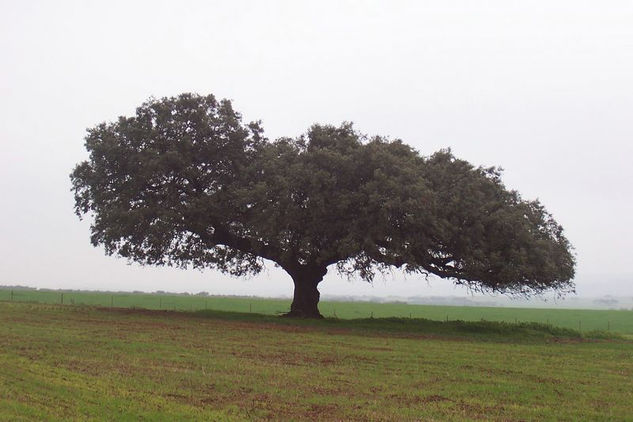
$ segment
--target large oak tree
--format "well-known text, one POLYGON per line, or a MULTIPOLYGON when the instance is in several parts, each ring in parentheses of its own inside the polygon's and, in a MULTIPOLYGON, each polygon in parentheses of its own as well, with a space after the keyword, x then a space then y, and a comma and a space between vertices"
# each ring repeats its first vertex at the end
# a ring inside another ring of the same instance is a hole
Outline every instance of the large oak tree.
POLYGON ((92 214, 91 244, 105 246, 105 251, 145 264, 218 269, 236 276, 259 272, 267 259, 284 269, 294 280, 294 298, 288 316, 319 317, 317 286, 330 268, 371 281, 376 273, 394 267, 411 273, 432 274, 478 290, 528 295, 551 289, 560 292, 572 291, 575 260, 562 228, 538 201, 526 201, 515 191, 505 189, 497 169, 476 167, 443 149, 426 158, 401 141, 377 137, 366 139, 346 123, 340 126, 314 125, 303 137, 266 140, 259 122, 245 124, 227 99, 219 101, 212 95, 183 94, 177 97, 149 100, 138 108, 134 117, 120 117, 116 122, 100 124, 88 130, 85 144, 90 158, 76 166, 71 175, 77 215, 92 214))

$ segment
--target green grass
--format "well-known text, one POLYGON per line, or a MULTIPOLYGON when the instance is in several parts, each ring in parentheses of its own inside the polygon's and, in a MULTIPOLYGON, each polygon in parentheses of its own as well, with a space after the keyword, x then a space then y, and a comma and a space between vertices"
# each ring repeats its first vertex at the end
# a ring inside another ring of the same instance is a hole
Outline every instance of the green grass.
POLYGON ((474 420, 511 421, 616 421, 633 420, 633 342, 620 339, 602 340, 588 339, 586 333, 539 324, 442 321, 402 318, 347 320, 300 321, 264 315, 215 311, 178 312, 1 302, 0 313, 0 420, 268 420, 447 421, 474 420))
MULTIPOLYGON (((407 318, 423 318, 432 320, 499 321, 512 323, 519 322, 534 322, 582 331, 606 330, 623 334, 633 334, 633 311, 621 310, 594 310, 548 309, 497 307, 414 305, 387 303, 382 304, 366 302, 321 302, 320 307, 323 316, 345 319, 396 317, 407 318)), ((235 297, 193 296, 161 294, 88 292, 70 292, 23 290, 13 290, 13 297, 10 289, 0 289, 0 300, 46 303, 59 303, 81 305, 106 306, 133 308, 194 311, 203 309, 237 312, 247 312, 274 315, 289 311, 290 300, 235 297)))

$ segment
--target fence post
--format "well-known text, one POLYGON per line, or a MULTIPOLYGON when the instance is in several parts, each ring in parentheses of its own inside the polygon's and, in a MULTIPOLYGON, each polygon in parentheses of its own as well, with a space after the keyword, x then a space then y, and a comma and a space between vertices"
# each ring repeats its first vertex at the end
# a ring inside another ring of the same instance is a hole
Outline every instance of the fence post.
POLYGON ((64 302, 63 297, 64 296, 62 292, 61 295, 61 304, 65 303, 64 302))
POLYGON ((12 288, 11 292, 11 296, 10 294, 11 298, 11 301, 13 301, 14 297, 14 292, 12 288))
POLYGON ((163 298, 159 297, 159 309, 162 309, 162 299, 163 298))

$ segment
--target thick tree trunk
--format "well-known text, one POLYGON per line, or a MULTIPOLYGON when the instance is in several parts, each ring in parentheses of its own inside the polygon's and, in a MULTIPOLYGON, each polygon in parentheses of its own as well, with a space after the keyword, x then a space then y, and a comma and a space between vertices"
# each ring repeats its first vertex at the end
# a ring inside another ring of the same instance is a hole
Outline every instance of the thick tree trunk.
POLYGON ((320 298, 320 294, 317 287, 322 280, 327 271, 327 268, 311 268, 291 273, 294 284, 294 295, 291 307, 290 312, 284 315, 288 317, 305 318, 323 318, 318 309, 318 303, 320 298))

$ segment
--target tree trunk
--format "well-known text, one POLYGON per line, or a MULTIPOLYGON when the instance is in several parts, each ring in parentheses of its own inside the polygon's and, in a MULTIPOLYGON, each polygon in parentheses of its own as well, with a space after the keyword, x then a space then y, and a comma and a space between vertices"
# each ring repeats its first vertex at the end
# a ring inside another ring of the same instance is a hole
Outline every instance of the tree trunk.
POLYGON ((322 280, 327 271, 327 268, 306 268, 290 274, 292 276, 294 284, 294 295, 291 307, 290 312, 284 315, 285 317, 308 318, 323 318, 318 309, 318 303, 320 298, 320 294, 317 287, 322 280))

